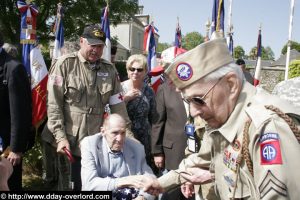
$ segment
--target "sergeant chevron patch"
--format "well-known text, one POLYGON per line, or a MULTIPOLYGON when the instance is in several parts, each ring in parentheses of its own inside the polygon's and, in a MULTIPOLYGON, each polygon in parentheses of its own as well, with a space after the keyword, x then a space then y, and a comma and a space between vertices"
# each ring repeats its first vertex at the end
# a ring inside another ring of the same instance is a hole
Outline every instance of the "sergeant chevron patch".
POLYGON ((265 177, 259 187, 260 195, 260 197, 261 199, 265 197, 265 195, 266 195, 273 190, 275 192, 281 195, 286 197, 287 195, 287 188, 285 184, 275 177, 271 171, 269 169, 265 177))

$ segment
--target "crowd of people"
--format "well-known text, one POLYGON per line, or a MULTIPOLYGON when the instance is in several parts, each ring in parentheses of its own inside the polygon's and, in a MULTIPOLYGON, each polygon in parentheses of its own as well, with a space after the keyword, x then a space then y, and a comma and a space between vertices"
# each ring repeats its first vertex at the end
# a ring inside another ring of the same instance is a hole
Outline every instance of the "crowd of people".
MULTIPOLYGON (((66 50, 64 55, 53 61, 49 72, 47 104, 47 122, 42 133, 42 143, 46 181, 54 185, 53 190, 86 190, 111 191, 114 199, 159 199, 163 200, 206 199, 296 199, 299 192, 300 162, 296 158, 300 152, 300 108, 264 91, 253 86, 253 78, 245 68, 245 61, 241 59, 235 61, 230 54, 225 39, 218 38, 207 41, 167 63, 162 63, 164 70, 164 82, 159 87, 157 93, 144 81, 148 73, 147 60, 143 54, 132 55, 128 59, 126 65, 128 80, 120 82, 116 68, 112 63, 101 58, 105 44, 105 34, 98 25, 88 25, 79 38, 79 47, 78 51, 72 47, 66 50)), ((22 157, 29 148, 28 136, 31 130, 31 100, 30 81, 22 64, 16 60, 14 54, 10 55, 5 49, 3 38, 0 33, 0 150, 2 154, 0 158, 0 190, 22 191, 22 157)))

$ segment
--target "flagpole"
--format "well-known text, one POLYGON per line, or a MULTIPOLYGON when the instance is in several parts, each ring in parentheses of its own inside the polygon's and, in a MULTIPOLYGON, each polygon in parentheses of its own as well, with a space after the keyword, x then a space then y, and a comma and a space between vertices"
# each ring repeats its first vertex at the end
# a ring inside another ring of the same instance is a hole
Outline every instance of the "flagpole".
POLYGON ((228 28, 227 37, 227 41, 228 47, 230 42, 230 37, 232 33, 232 0, 229 0, 229 4, 228 19, 228 28))
POLYGON ((291 11, 290 16, 289 29, 289 33, 288 38, 286 59, 285 76, 285 80, 289 79, 288 78, 289 65, 290 57, 291 42, 292 32, 293 21, 294 9, 294 0, 291 0, 291 11))

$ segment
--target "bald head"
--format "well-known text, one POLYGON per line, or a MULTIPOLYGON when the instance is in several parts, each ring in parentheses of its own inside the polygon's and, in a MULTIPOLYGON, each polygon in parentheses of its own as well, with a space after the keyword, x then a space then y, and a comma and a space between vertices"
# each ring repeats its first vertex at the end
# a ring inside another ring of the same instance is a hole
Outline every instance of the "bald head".
POLYGON ((126 122, 123 117, 118 114, 112 114, 108 116, 104 121, 103 127, 101 128, 101 132, 105 138, 108 144, 109 148, 113 151, 121 151, 123 147, 125 141, 126 133, 126 122))
POLYGON ((112 127, 117 124, 121 124, 121 125, 123 124, 126 129, 126 122, 122 116, 118 114, 112 114, 108 116, 104 121, 103 127, 108 128, 112 127))

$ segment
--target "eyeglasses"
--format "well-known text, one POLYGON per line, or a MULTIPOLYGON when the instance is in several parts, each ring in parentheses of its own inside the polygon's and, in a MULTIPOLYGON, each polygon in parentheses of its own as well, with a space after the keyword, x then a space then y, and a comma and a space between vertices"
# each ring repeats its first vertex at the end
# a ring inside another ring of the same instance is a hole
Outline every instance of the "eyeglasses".
POLYGON ((129 71, 134 72, 134 71, 141 72, 145 70, 142 68, 137 68, 129 67, 129 69, 128 67, 129 71))
POLYGON ((222 78, 220 78, 202 97, 196 97, 198 96, 189 98, 183 98, 184 101, 188 104, 192 103, 196 105, 201 106, 205 105, 207 103, 204 100, 209 93, 211 91, 212 91, 215 86, 219 83, 222 78))

